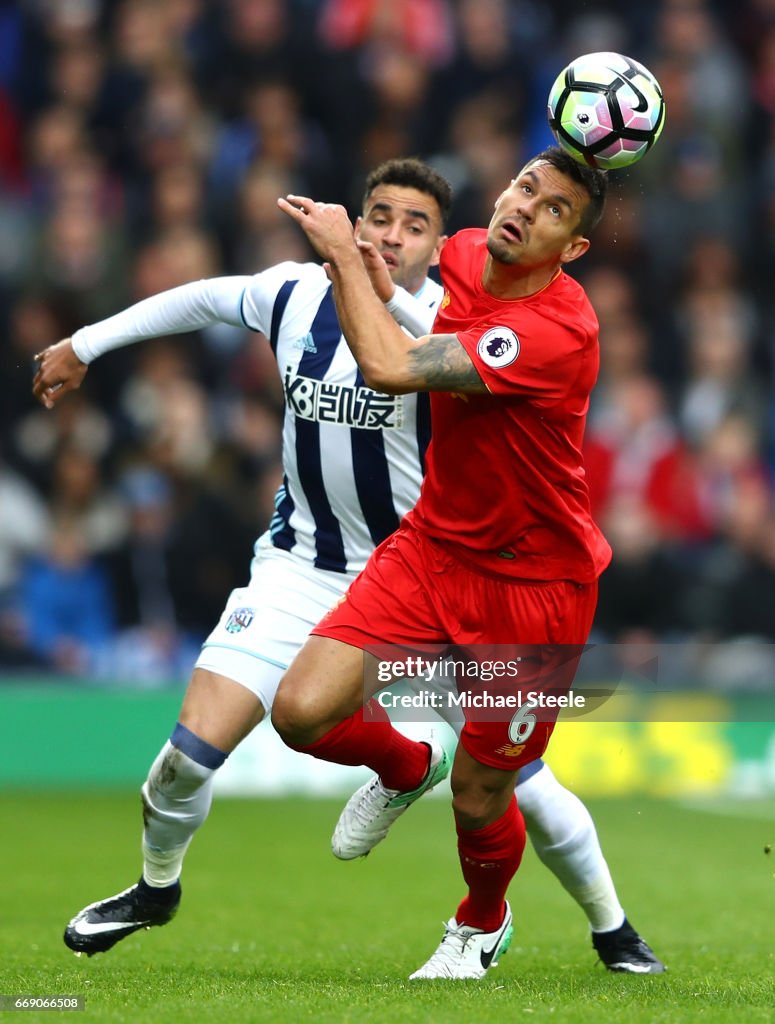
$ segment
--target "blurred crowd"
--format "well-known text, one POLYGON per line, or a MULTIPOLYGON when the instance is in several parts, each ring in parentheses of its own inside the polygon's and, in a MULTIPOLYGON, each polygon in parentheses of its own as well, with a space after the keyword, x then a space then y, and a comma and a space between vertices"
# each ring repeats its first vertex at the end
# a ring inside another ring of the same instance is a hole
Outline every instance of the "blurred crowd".
POLYGON ((81 390, 46 413, 29 395, 34 352, 152 293, 203 277, 253 273, 284 259, 312 259, 301 232, 276 210, 275 197, 292 192, 344 203, 357 214, 366 173, 386 157, 422 156, 450 179, 456 195, 450 229, 487 224, 495 197, 528 156, 550 142, 544 104, 554 77, 573 56, 596 50, 624 51, 651 67, 664 88, 668 114, 662 140, 641 165, 612 175, 610 207, 589 254, 576 265, 601 321, 602 371, 589 422, 587 456, 595 512, 615 550, 615 563, 603 578, 596 636, 610 641, 775 639, 775 366, 775 0, 607 2, 503 0, 0 0, 0 428, 0 663, 6 672, 46 670, 147 685, 183 678, 232 587, 246 582, 253 539, 268 523, 278 482, 282 393, 268 345, 259 335, 224 327, 122 349, 94 363, 81 390))

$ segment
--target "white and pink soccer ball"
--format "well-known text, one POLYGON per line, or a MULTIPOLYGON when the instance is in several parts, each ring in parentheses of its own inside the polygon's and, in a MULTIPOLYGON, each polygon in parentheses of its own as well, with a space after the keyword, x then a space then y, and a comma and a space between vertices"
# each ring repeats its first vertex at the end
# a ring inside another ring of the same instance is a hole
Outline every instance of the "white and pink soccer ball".
POLYGON ((579 56, 561 72, 551 89, 548 101, 549 124, 560 146, 578 161, 604 170, 623 169, 641 159, 657 141, 665 122, 665 106, 661 88, 655 77, 646 67, 629 57, 614 52, 600 52, 579 56))

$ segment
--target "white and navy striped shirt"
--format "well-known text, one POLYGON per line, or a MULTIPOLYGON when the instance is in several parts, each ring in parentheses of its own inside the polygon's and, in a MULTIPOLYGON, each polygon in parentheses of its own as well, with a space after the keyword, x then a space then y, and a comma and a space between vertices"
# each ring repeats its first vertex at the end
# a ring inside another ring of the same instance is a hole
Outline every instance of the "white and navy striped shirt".
MULTIPOLYGON (((320 265, 286 262, 250 277, 218 278, 182 286, 146 300, 109 319, 77 331, 72 340, 76 355, 87 363, 105 351, 143 338, 198 329, 219 321, 247 327, 265 334, 276 358, 286 398, 283 429, 283 481, 276 498, 276 511, 269 528, 272 543, 318 568, 340 572, 360 571, 375 546, 398 527, 400 519, 417 501, 424 468, 424 456, 431 433, 428 395, 384 395, 367 387, 340 330, 328 277, 320 265)), ((407 311, 420 334, 429 330, 444 290, 428 278, 407 311)))
MULTIPOLYGON (((329 281, 319 265, 285 263, 253 277, 243 297, 242 314, 245 324, 266 334, 276 358, 286 399, 283 429, 284 481, 278 493, 270 533, 274 545, 294 553, 319 568, 341 572, 361 570, 374 547, 398 527, 400 519, 416 502, 424 469, 424 457, 430 434, 428 395, 384 395, 367 387, 339 327, 329 281)), ((441 298, 442 287, 427 279, 417 299, 428 307, 430 321, 441 298)))

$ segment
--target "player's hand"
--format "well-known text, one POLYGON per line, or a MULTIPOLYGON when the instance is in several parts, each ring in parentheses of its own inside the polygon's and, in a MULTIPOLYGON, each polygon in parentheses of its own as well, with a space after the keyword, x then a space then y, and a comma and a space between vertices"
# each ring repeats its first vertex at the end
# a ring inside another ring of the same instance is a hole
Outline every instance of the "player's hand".
POLYGON ((47 409, 51 409, 67 392, 77 389, 86 375, 88 368, 74 353, 71 338, 67 338, 35 354, 34 359, 39 366, 33 381, 32 393, 47 409))
POLYGON ((316 202, 308 197, 289 195, 277 200, 278 206, 300 225, 318 254, 322 259, 335 265, 348 256, 357 255, 354 239, 354 228, 343 206, 316 202))
POLYGON ((357 239, 356 244, 360 252, 364 266, 369 276, 373 289, 383 303, 388 303, 395 293, 395 285, 392 279, 386 262, 373 243, 357 239))

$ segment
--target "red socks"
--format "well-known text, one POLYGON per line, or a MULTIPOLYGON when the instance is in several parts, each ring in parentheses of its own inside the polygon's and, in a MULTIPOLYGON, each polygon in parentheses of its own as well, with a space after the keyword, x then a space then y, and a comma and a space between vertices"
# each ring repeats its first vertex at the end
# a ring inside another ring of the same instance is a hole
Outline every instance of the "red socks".
POLYGON ((516 798, 512 798, 509 808, 500 818, 481 829, 470 831, 463 830, 457 824, 458 848, 463 876, 469 887, 469 894, 460 904, 455 916, 458 924, 464 924, 490 932, 495 931, 503 921, 505 893, 520 864, 526 841, 524 820, 517 806, 516 798))
POLYGON ((362 709, 340 723, 318 740, 309 746, 293 748, 320 759, 347 765, 367 765, 379 775, 385 787, 403 792, 411 791, 419 786, 426 774, 429 766, 430 752, 427 744, 408 739, 393 727, 386 712, 376 700, 372 699, 362 709))
MULTIPOLYGON (((524 820, 513 796, 507 810, 500 818, 481 829, 468 831, 457 826, 458 848, 463 876, 470 891, 459 906, 455 916, 458 922, 490 932, 495 931, 503 921, 505 892, 521 861, 526 839, 524 820)), ((354 765, 365 764, 377 772, 386 788, 406 792, 413 790, 421 783, 429 767, 429 749, 427 744, 410 740, 393 727, 384 709, 372 698, 365 707, 340 723, 313 744, 296 749, 320 759, 342 764, 354 765)))

